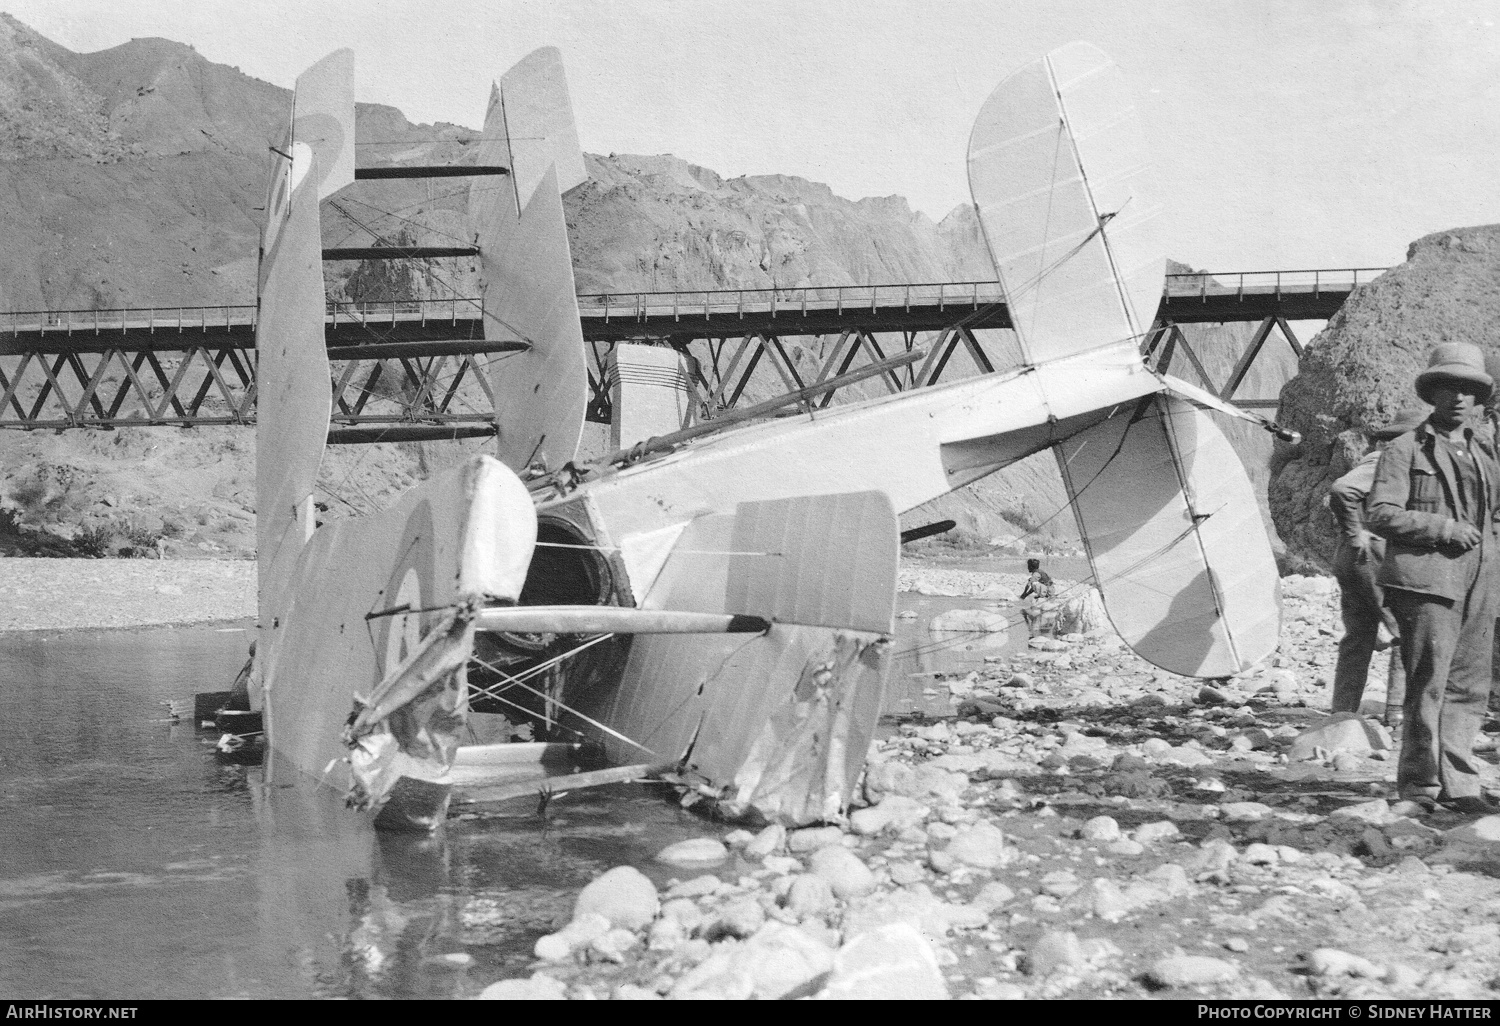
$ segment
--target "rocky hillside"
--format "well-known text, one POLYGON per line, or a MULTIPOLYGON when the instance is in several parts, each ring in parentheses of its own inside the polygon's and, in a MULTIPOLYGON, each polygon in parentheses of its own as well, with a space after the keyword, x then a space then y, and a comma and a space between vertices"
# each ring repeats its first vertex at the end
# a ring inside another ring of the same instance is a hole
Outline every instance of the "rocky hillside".
POLYGON ((1334 523, 1324 504, 1329 484, 1348 469, 1364 450, 1364 430, 1387 423, 1398 410, 1419 404, 1412 385, 1432 346, 1445 341, 1468 341, 1491 353, 1500 352, 1500 224, 1437 232, 1411 243, 1404 263, 1359 289, 1308 347, 1297 375, 1281 392, 1280 420, 1305 436, 1298 447, 1282 446, 1273 459, 1269 498, 1276 527, 1293 555, 1322 563, 1331 559, 1336 541, 1334 523))
MULTIPOLYGON (((187 45, 143 38, 97 53, 76 55, 0 14, 0 230, 11 244, 0 249, 0 305, 11 310, 251 303, 267 147, 280 139, 291 93, 204 59, 187 45)), ((565 202, 580 292, 986 280, 994 276, 972 208, 962 206, 937 223, 895 196, 848 201, 821 184, 785 176, 724 177, 673 157, 588 155, 589 181, 569 193, 565 202)), ((168 551, 246 552, 253 439, 241 428, 46 435, 0 432, 1 551, 18 549, 16 530, 37 527, 105 551, 140 550, 142 540, 165 537, 168 551)), ((359 182, 324 203, 325 245, 458 244, 472 237, 465 182, 359 182)), ((965 543, 1020 536, 1037 547, 1070 549, 1078 540, 1051 457, 1043 455, 907 516, 913 524, 952 516, 965 543)), ((414 125, 392 107, 362 104, 356 109, 360 164, 472 162, 474 131, 456 125, 414 125)), ((455 455, 412 445, 330 453, 324 477, 329 515, 383 503, 393 482, 408 481, 455 455)), ((370 300, 475 294, 472 262, 442 259, 420 266, 375 262, 329 265, 331 298, 370 300)), ((1248 331, 1235 326, 1189 332, 1212 377, 1226 374, 1248 331)), ((795 359, 814 364, 832 339, 790 339, 795 359)), ((1266 465, 1265 439, 1251 430, 1242 442, 1256 474, 1266 465)), ((769 379, 746 392, 751 402, 781 388, 769 379)), ((998 352, 1009 343, 998 333, 985 343, 998 352)), ((1173 372, 1197 380, 1180 356, 1173 372)), ((965 371, 956 358, 949 375, 965 371)))

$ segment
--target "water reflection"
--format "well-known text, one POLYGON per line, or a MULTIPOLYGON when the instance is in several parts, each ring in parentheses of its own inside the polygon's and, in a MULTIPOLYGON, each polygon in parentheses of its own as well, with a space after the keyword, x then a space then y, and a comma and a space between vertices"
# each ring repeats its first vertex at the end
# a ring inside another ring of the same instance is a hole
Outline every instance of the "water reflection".
MULTIPOLYGON (((0 634, 0 992, 12 998, 467 997, 502 976, 529 975, 533 943, 568 919, 578 888, 608 867, 632 863, 664 885, 674 871, 651 860, 657 850, 678 840, 719 833, 719 828, 678 807, 658 786, 630 784, 568 794, 552 801, 541 816, 534 801, 519 801, 479 818, 455 819, 436 837, 378 834, 344 809, 338 796, 282 771, 268 784, 259 768, 223 764, 211 752, 216 735, 168 719, 167 702, 226 686, 243 663, 248 632, 201 627, 173 630, 0 634)), ((902 646, 925 648, 915 668, 956 667, 977 652, 974 639, 932 650, 924 620, 904 621, 902 646)), ((927 680, 897 674, 893 701, 922 701, 927 680)), ((973 601, 912 598, 923 615, 973 601)), ((717 870, 730 879, 751 867, 730 863, 717 870)))
POLYGON ((904 593, 898 596, 898 612, 916 613, 914 617, 898 618, 894 652, 895 660, 886 695, 884 713, 897 716, 920 712, 927 716, 952 715, 953 707, 948 690, 942 682, 945 677, 960 677, 983 669, 986 660, 1007 657, 1025 648, 1029 637, 1016 602, 1004 603, 977 597, 928 596, 904 593), (932 618, 951 609, 981 609, 998 613, 1013 622, 1005 633, 932 633, 928 626, 932 618))
POLYGON ((514 803, 482 818, 452 820, 436 838, 378 834, 343 808, 337 795, 280 772, 269 786, 258 768, 221 764, 211 752, 215 734, 168 721, 165 702, 223 686, 243 663, 247 633, 198 629, 0 635, 0 992, 15 998, 332 997, 453 997, 469 995, 501 976, 528 974, 534 940, 568 917, 578 888, 607 867, 632 862, 664 884, 671 871, 650 861, 661 846, 717 830, 644 785, 624 785, 558 797, 540 817, 535 801, 514 803))

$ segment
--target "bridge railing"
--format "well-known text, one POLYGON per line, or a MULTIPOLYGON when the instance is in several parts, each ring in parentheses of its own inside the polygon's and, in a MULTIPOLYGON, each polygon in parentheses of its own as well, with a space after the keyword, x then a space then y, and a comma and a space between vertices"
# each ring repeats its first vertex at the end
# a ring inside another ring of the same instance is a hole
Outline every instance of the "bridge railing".
POLYGON ((851 311, 902 308, 974 308, 1005 301, 998 281, 951 282, 782 288, 579 294, 580 313, 586 317, 632 320, 671 318, 676 320, 732 317, 750 314, 795 315, 813 312, 842 314, 851 311))
MULTIPOLYGON (((13 311, 0 314, 0 335, 21 333, 106 334, 132 331, 205 332, 256 327, 257 307, 250 304, 228 304, 215 306, 39 311, 13 311)), ((332 325, 351 323, 371 324, 420 322, 483 318, 483 299, 455 297, 425 300, 376 302, 328 302, 324 319, 332 325)))
POLYGON ((13 311, 0 315, 0 332, 7 331, 14 336, 21 332, 46 334, 54 331, 68 334, 89 332, 99 334, 132 330, 163 331, 217 330, 254 324, 256 309, 254 305, 220 305, 214 306, 41 311, 13 311))
POLYGON ((1245 272, 1211 272, 1167 275, 1164 295, 1171 299, 1214 296, 1275 295, 1286 293, 1318 295, 1323 292, 1348 292, 1363 284, 1367 284, 1389 268, 1368 268, 1284 270, 1245 272))
MULTIPOLYGON (((836 313, 897 308, 953 309, 976 308, 1005 301, 998 281, 965 282, 830 286, 793 288, 639 292, 579 294, 578 300, 582 316, 606 320, 705 319, 768 314, 836 313)), ((95 333, 138 331, 202 331, 255 328, 256 306, 247 305, 42 311, 16 311, 0 314, 0 333, 95 333)), ((1166 277, 1165 294, 1169 298, 1346 292, 1377 277, 1387 268, 1351 268, 1175 274, 1166 277)), ((481 298, 455 297, 439 299, 381 302, 328 302, 325 318, 332 325, 359 323, 370 325, 483 318, 484 304, 481 298)))

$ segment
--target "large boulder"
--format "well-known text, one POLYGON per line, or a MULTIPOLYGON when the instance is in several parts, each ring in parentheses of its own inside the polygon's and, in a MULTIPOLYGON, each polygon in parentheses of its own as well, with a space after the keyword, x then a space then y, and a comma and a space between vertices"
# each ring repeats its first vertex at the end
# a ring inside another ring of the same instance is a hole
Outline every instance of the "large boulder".
POLYGON ((1426 364, 1427 354, 1437 343, 1461 341, 1478 345, 1488 353, 1500 352, 1500 224, 1437 232, 1411 244, 1405 263, 1361 286, 1310 343, 1300 363, 1298 375, 1282 390, 1278 422, 1304 436, 1296 447, 1279 442, 1272 461, 1269 503, 1276 527, 1291 556, 1326 565, 1333 557, 1338 534, 1325 504, 1329 484, 1348 470, 1364 450, 1364 431, 1388 423, 1398 411, 1416 405, 1413 378, 1426 364))

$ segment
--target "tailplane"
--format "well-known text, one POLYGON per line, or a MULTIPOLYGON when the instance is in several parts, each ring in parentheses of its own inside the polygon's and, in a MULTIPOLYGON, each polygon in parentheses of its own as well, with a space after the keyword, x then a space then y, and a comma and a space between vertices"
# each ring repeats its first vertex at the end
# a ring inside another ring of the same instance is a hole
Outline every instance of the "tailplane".
MULTIPOLYGON (((269 629, 281 611, 284 591, 298 557, 313 530, 312 495, 326 441, 331 408, 330 375, 324 336, 325 300, 318 201, 354 181, 353 52, 346 49, 331 54, 297 78, 289 132, 279 148, 273 148, 274 165, 268 197, 260 263, 256 336, 257 546, 260 624, 269 629)), ((263 644, 260 659, 269 657, 263 644)))
POLYGON ((478 162, 511 168, 509 177, 472 186, 469 206, 478 231, 484 285, 484 330, 486 340, 524 343, 528 348, 495 361, 492 377, 500 459, 518 473, 540 463, 553 471, 575 457, 587 408, 587 369, 561 194, 586 179, 560 56, 554 47, 534 51, 507 73, 492 90, 478 162))
MULTIPOLYGON (((1026 363, 1039 366, 1087 352, 1096 365, 1112 358, 1140 366, 1139 347, 1160 303, 1165 267, 1148 159, 1128 90, 1117 67, 1098 48, 1080 42, 1061 47, 1007 78, 986 101, 972 131, 968 160, 972 193, 1026 363)), ((1107 610, 1119 634, 1143 658, 1177 674, 1211 677, 1238 674, 1274 651, 1279 631, 1279 577, 1258 504, 1243 465, 1206 410, 1169 378, 1151 394, 1113 404, 1106 415, 1052 445, 1107 610)))
POLYGON ((970 137, 968 160, 971 194, 1004 291, 1025 362, 1030 365, 1115 344, 1136 345, 1153 321, 1164 283, 1165 261, 1157 230, 1158 204, 1152 195, 1148 157, 1128 89, 1112 60, 1089 43, 1077 42, 1061 47, 1003 80, 983 105, 970 137))
POLYGON ((1159 393, 1145 398, 1054 447, 1106 611, 1119 634, 1140 657, 1175 674, 1202 677, 1230 676, 1244 671, 1274 652, 1278 640, 1280 580, 1253 489, 1234 450, 1209 413, 1180 398, 1159 393))

